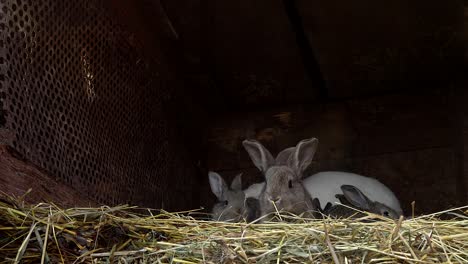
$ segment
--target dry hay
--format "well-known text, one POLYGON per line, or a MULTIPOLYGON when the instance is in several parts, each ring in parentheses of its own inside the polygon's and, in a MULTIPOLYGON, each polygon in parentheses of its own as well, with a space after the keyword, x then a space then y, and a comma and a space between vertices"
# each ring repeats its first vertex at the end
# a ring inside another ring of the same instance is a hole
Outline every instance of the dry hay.
POLYGON ((108 263, 326 263, 468 263, 468 206, 435 214, 404 220, 359 221, 350 219, 341 219, 307 220, 301 218, 283 215, 283 219, 291 222, 269 222, 262 224, 228 223, 198 220, 193 219, 197 212, 171 213, 127 206, 91 208, 60 208, 53 204, 43 203, 35 205, 27 205, 17 199, 0 201, 0 263, 26 263, 108 263), (442 214, 452 214, 452 220, 440 220, 442 214))

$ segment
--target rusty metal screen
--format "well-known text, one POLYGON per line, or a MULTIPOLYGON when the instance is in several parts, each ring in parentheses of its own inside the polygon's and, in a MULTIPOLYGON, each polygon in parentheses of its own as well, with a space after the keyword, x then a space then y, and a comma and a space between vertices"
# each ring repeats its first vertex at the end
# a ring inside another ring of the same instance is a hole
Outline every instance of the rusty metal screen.
POLYGON ((62 1, 54 0, 0 0, 1 30, 0 79, 3 110, 5 117, 4 127, 12 133, 11 145, 27 159, 48 171, 53 176, 100 203, 113 204, 124 202, 155 207, 176 208, 193 206, 193 175, 195 168, 182 144, 172 137, 173 128, 163 110, 163 105, 171 95, 171 89, 164 83, 164 78, 144 60, 132 38, 106 10, 101 1, 85 0, 62 1))

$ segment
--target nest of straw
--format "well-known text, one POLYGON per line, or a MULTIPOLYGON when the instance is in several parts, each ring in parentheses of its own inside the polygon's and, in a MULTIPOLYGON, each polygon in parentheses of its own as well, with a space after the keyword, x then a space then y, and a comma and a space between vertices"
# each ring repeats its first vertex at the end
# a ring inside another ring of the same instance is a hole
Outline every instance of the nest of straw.
POLYGON ((5 263, 206 263, 425 263, 468 263, 468 206, 452 210, 406 220, 395 221, 382 219, 378 221, 365 221, 370 215, 361 219, 324 219, 308 220, 293 216, 283 215, 282 219, 289 222, 268 222, 260 224, 228 223, 200 220, 196 220, 200 214, 194 211, 177 213, 171 213, 128 206, 89 208, 62 208, 50 203, 28 205, 11 198, 0 202, 0 262, 5 263), (451 220, 440 220, 441 215, 453 214, 451 220))

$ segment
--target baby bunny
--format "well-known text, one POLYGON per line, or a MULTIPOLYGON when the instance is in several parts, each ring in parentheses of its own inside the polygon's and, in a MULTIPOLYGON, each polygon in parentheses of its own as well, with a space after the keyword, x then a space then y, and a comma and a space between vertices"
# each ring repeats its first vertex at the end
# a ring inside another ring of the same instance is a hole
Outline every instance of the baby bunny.
POLYGON ((388 206, 382 203, 376 201, 372 201, 357 188, 351 185, 341 185, 341 189, 343 192, 343 196, 341 197, 339 196, 336 198, 343 200, 342 198, 343 197, 353 206, 359 209, 393 219, 398 219, 401 214, 397 212, 388 206))
POLYGON ((261 193, 258 198, 260 207, 260 216, 273 212, 283 210, 295 214, 299 214, 313 210, 312 199, 302 183, 302 176, 304 171, 310 164, 317 149, 318 141, 316 138, 301 140, 295 148, 289 148, 280 153, 275 160, 269 151, 259 142, 255 140, 244 140, 243 145, 254 164, 263 174, 266 180, 261 193))
POLYGON ((244 212, 244 205, 245 195, 242 190, 241 181, 241 175, 243 174, 238 174, 233 180, 230 189, 221 176, 218 173, 210 171, 208 174, 209 178, 209 182, 213 193, 218 198, 218 202, 213 207, 212 212, 213 216, 213 220, 218 221, 237 222, 241 220, 243 216, 244 212))
MULTIPOLYGON (((335 194, 336 198, 339 199, 342 205, 339 204, 333 205, 331 203, 327 203, 326 207, 321 211, 324 215, 328 215, 335 218, 341 217, 343 218, 354 217, 356 218, 365 216, 365 214, 352 209, 353 208, 363 211, 365 211, 376 214, 393 219, 398 219, 400 215, 395 211, 391 208, 383 204, 378 202, 372 201, 357 188, 351 185, 342 185, 341 188, 343 194, 335 194)), ((316 207, 320 208, 320 203, 318 198, 314 198, 313 202, 316 207)))
MULTIPOLYGON (((313 198, 317 198, 324 204, 329 203, 334 204, 339 201, 335 194, 341 194, 343 191, 342 185, 347 185, 352 186, 371 201, 377 202, 390 209, 389 216, 394 212, 399 216, 403 214, 399 201, 393 192, 386 186, 376 179, 352 173, 335 171, 330 171, 326 172, 320 172, 304 179, 304 186, 313 197, 313 198)), ((366 209, 361 207, 364 211, 366 209)), ((347 186, 345 189, 349 189, 347 186)))

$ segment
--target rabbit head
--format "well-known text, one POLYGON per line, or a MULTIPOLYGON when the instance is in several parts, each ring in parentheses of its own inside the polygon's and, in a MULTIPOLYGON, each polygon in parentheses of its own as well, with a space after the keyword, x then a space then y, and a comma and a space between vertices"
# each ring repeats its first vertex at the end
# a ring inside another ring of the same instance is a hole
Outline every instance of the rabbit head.
POLYGON ((317 211, 317 215, 316 218, 322 218, 328 216, 335 218, 359 218, 367 215, 356 210, 346 199, 344 195, 340 194, 335 194, 336 198, 339 199, 341 204, 332 205, 329 201, 323 209, 322 208, 320 202, 318 198, 313 198, 313 204, 317 211))
POLYGON ((338 194, 334 196, 339 199, 341 204, 337 204, 333 205, 329 202, 326 204, 325 208, 321 209, 320 203, 318 198, 314 198, 313 201, 315 207, 322 217, 327 216, 329 216, 335 218, 357 218, 366 216, 366 214, 360 212, 354 209, 352 208, 354 208, 346 199, 343 194, 338 194))
POLYGON ((264 175, 266 183, 259 197, 260 210, 262 215, 281 210, 296 214, 300 214, 313 209, 311 197, 302 184, 303 171, 310 165, 317 148, 318 142, 317 138, 310 138, 299 142, 295 147, 286 149, 279 153, 276 160, 273 157, 269 151, 259 142, 255 140, 244 140, 243 145, 254 164, 264 175))
POLYGON ((332 205, 329 201, 326 205, 322 210, 318 197, 313 199, 313 205, 322 216, 329 216, 335 218, 358 218, 366 216, 366 214, 358 211, 356 209, 363 211, 367 211, 372 213, 377 214, 394 219, 398 219, 398 214, 394 210, 383 204, 378 202, 373 202, 358 189, 357 187, 349 185, 342 185, 341 188, 344 194, 336 194, 335 197, 339 200, 341 204, 332 205))
POLYGON ((230 189, 222 177, 218 173, 209 171, 211 172, 208 173, 210 186, 213 193, 217 197, 218 201, 213 207, 212 212, 213 216, 213 220, 220 221, 236 222, 243 218, 244 211, 244 203, 245 195, 242 190, 241 181, 241 174, 238 174, 233 180, 231 184, 230 189))
POLYGON ((342 185, 341 190, 343 191, 343 195, 347 202, 356 208, 376 214, 393 219, 398 219, 400 216, 396 211, 384 204, 376 201, 372 201, 365 195, 356 187, 351 185, 342 185))

